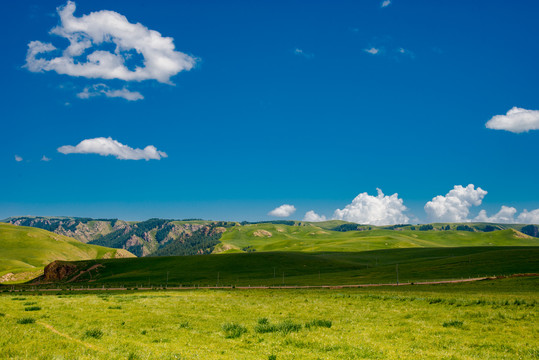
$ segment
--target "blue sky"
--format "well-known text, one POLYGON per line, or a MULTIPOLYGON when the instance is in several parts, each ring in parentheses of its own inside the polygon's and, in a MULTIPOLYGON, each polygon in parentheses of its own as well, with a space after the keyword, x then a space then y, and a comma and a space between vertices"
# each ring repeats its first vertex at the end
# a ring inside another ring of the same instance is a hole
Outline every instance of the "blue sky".
MULTIPOLYGON (((0 91, 1 137, 0 218, 17 215, 63 215, 118 218, 135 220, 153 217, 246 220, 275 219, 267 212, 285 203, 297 209, 289 218, 301 220, 309 209, 332 219, 336 209, 347 210, 341 218, 358 222, 389 223, 404 219, 413 222, 474 219, 482 209, 491 217, 503 206, 515 208, 514 217, 539 208, 538 164, 539 82, 538 3, 531 1, 392 1, 384 8, 381 1, 261 1, 152 1, 76 1, 75 19, 107 9, 125 17, 128 21, 172 39, 175 49, 168 52, 181 70, 168 72, 160 65, 143 74, 109 78, 65 74, 50 61, 70 45, 66 38, 49 32, 56 27, 69 28, 61 23, 57 8, 65 9, 66 1, 4 1, 1 16, 4 49, 0 69, 4 85, 0 91), (85 139, 109 138, 137 150, 150 145, 167 155, 147 160, 119 160, 116 155, 82 154, 75 146, 85 139), (27 54, 31 41, 54 45, 58 51, 40 53, 33 59, 44 59, 45 63, 28 63, 27 54), (501 115, 495 129, 486 128, 486 123, 495 116, 501 115), (398 192, 398 198, 376 197, 378 187, 388 196, 398 192), (513 106, 526 112, 504 116, 513 106), (528 132, 519 127, 528 118, 528 132), (387 212, 396 211, 398 215, 387 218, 387 212), (478 186, 489 194, 477 193, 478 186)), ((114 52, 114 43, 92 44, 74 61, 83 63, 92 51, 114 52)), ((130 70, 141 63, 142 55, 128 50, 121 54, 130 70)), ((539 219, 539 212, 522 220, 539 219)), ((136 42, 139 37, 122 40, 136 42)))

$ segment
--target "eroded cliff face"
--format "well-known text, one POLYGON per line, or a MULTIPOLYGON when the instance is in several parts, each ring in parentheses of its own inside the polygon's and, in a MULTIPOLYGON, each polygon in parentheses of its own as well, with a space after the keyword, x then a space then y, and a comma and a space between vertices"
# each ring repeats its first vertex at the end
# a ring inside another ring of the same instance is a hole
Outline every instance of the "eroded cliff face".
POLYGON ((45 282, 54 282, 65 281, 70 275, 74 275, 78 268, 73 264, 63 262, 59 261, 55 261, 47 265, 44 269, 44 274, 42 280, 45 282))

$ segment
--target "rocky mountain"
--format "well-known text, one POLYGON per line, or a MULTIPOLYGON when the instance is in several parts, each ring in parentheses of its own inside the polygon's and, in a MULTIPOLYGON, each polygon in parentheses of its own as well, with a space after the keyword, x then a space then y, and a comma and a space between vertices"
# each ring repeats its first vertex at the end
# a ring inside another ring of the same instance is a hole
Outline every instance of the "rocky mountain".
POLYGON ((193 219, 180 220, 152 219, 140 222, 128 222, 116 219, 99 219, 68 217, 12 217, 3 221, 16 225, 35 227, 73 238, 85 243, 120 249, 125 249, 138 256, 155 256, 188 255, 211 253, 218 243, 222 233, 229 227, 237 225, 237 223, 231 222, 206 221, 193 219))

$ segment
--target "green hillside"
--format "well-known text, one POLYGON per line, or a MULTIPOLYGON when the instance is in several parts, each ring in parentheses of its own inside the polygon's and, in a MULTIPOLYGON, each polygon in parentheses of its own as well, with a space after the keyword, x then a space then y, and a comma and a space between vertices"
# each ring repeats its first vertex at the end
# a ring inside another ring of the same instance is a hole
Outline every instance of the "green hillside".
POLYGON ((216 246, 214 253, 224 252, 261 251, 298 251, 317 252, 338 251, 342 252, 351 251, 362 251, 384 249, 424 247, 492 246, 539 246, 539 239, 521 233, 511 228, 510 229, 486 232, 447 230, 434 230, 426 231, 403 229, 388 229, 373 227, 369 230, 359 231, 333 231, 326 228, 330 225, 326 222, 321 225, 317 223, 304 223, 298 226, 270 223, 249 224, 228 228, 221 238, 220 244, 216 246))
POLYGON ((539 247, 528 247, 516 246, 508 247, 486 246, 483 247, 449 247, 394 249, 358 252, 333 252, 313 253, 301 252, 261 252, 169 257, 151 257, 127 259, 81 261, 68 263, 78 267, 61 281, 65 282, 76 277, 76 282, 83 283, 92 280, 92 286, 109 285, 122 285, 136 287, 152 285, 157 286, 165 286, 168 278, 168 286, 191 285, 210 286, 221 285, 325 285, 387 283, 396 281, 396 265, 398 263, 400 282, 414 282, 487 276, 510 275, 518 273, 539 273, 539 247))
MULTIPOLYGON (((9 224, 0 223, 0 277, 5 276, 10 273, 15 274, 25 272, 38 272, 42 270, 44 266, 55 260, 77 260, 101 258, 132 257, 133 255, 126 251, 85 244, 74 239, 44 230, 30 227, 17 226, 9 224)), ((9 279, 6 276, 3 280, 9 279)))

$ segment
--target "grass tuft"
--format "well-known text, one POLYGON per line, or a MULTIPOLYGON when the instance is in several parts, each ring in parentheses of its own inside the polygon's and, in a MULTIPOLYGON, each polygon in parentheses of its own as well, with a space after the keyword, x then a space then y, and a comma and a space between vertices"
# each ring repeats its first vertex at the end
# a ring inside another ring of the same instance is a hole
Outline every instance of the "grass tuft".
POLYGON ((445 327, 451 327, 462 328, 464 324, 462 321, 456 320, 449 320, 451 321, 447 321, 442 324, 444 328, 445 327))
POLYGON ((104 333, 99 329, 93 328, 95 329, 90 329, 85 332, 85 337, 89 337, 97 339, 101 339, 103 337, 104 333))
POLYGON ((305 328, 309 329, 312 327, 322 327, 331 328, 332 326, 332 321, 328 320, 320 319, 316 319, 318 320, 313 320, 305 324, 305 328))
POLYGON ((37 311, 41 310, 41 307, 37 306, 30 306, 32 307, 27 307, 23 310, 28 311, 37 311))
POLYGON ((21 318, 17 320, 17 323, 20 324, 33 324, 37 321, 34 318, 26 317, 25 318, 21 318))
POLYGON ((229 339, 233 338, 237 338, 247 332, 247 328, 242 325, 234 323, 227 323, 223 324, 222 329, 225 333, 225 338, 229 339))

